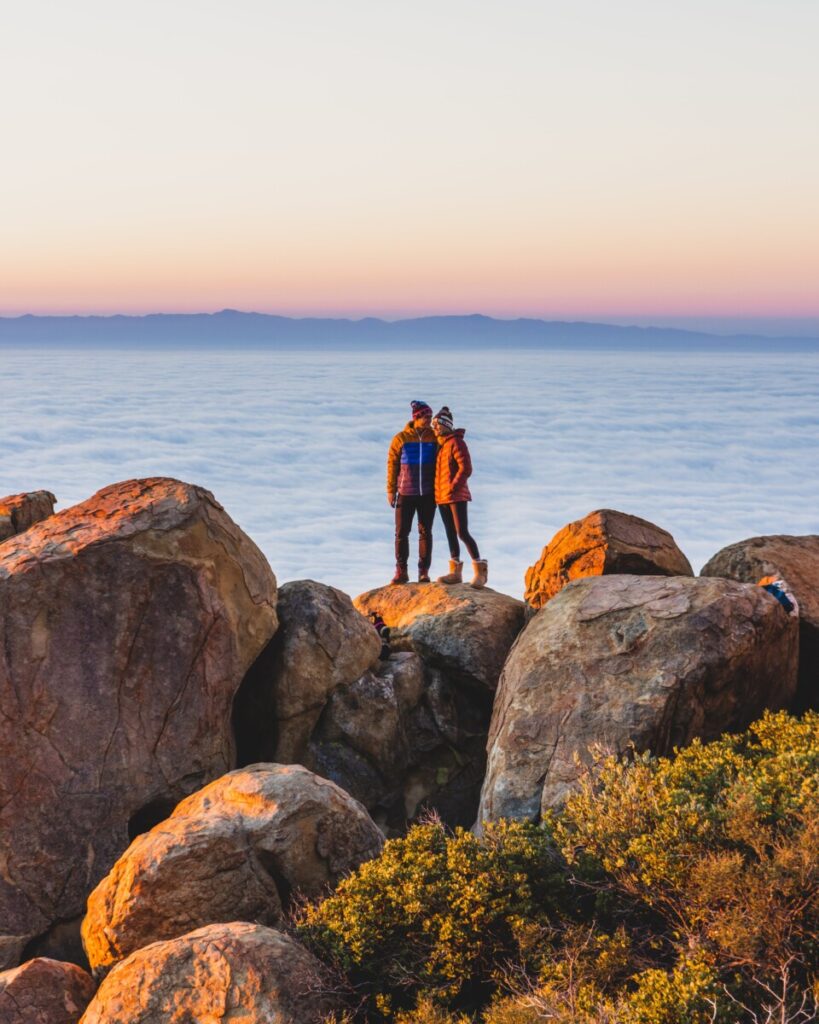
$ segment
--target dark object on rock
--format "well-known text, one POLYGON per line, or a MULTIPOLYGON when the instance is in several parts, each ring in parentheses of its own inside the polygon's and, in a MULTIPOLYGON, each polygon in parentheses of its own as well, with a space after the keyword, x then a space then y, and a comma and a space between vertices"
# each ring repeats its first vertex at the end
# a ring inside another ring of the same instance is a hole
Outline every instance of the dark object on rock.
POLYGON ((504 817, 537 819, 543 810, 560 805, 589 761, 589 746, 597 745, 621 755, 632 745, 662 756, 698 737, 709 740, 747 726, 766 709, 787 708, 796 687, 798 625, 761 587, 718 579, 616 575, 577 580, 567 586, 533 617, 506 662, 495 702, 489 738, 487 774, 482 793, 479 822, 504 817))
POLYGON ((751 538, 728 546, 711 558, 702 569, 701 576, 721 577, 755 583, 763 577, 772 576, 783 578, 797 600, 799 607, 799 685, 791 708, 796 714, 808 709, 819 710, 819 535, 790 536, 786 535, 772 535, 751 538))
POLYGON ((605 509, 594 512, 562 528, 544 548, 537 563, 526 571, 524 599, 534 609, 542 607, 571 580, 589 576, 614 574, 692 576, 691 564, 677 546, 671 534, 646 520, 614 510, 605 509))
POLYGON ((373 610, 368 613, 368 617, 372 623, 382 643, 379 659, 384 662, 389 659, 391 653, 390 644, 390 629, 385 623, 380 613, 373 610))

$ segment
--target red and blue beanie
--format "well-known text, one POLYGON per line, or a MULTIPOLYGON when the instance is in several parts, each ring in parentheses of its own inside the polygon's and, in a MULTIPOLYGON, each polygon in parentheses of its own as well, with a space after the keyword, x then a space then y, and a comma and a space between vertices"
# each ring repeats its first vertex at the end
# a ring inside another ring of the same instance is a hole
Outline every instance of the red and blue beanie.
POLYGON ((416 400, 411 402, 412 415, 413 419, 426 415, 432 416, 432 409, 426 402, 416 400))

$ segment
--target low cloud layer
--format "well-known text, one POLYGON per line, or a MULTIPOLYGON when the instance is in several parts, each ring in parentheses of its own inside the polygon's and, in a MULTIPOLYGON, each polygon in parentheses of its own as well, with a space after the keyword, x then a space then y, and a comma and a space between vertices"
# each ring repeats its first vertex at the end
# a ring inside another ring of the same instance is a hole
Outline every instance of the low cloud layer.
MULTIPOLYGON (((760 533, 819 533, 819 356, 486 352, 470 356, 429 353, 378 354, 47 352, 3 351, 0 366, 0 494, 48 487, 64 509, 112 482, 132 477, 167 475, 206 486, 264 551, 280 581, 304 578, 321 580, 354 594, 387 581, 393 569, 393 514, 385 499, 385 455, 391 437, 408 420, 410 399, 450 405, 458 425, 465 426, 474 464, 470 525, 490 566, 490 585, 518 596, 522 593, 524 572, 558 528, 596 508, 609 507, 640 515, 670 530, 697 570, 721 546, 760 533)), ((442 524, 436 520, 433 573, 445 572, 448 554, 442 524)))

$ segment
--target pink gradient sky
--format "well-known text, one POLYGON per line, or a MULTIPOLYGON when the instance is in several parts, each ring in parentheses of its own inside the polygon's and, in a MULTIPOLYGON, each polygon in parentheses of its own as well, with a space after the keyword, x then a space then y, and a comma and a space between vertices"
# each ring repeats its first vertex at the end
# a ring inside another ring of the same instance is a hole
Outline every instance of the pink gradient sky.
POLYGON ((111 4, 90 0, 71 5, 33 0, 6 17, 0 51, 0 88, 9 101, 0 109, 0 315, 215 310, 225 307, 300 315, 412 315, 477 311, 500 316, 590 317, 671 316, 819 317, 819 62, 815 60, 819 5, 803 0, 692 1, 679 9, 647 0, 564 4, 510 0, 502 5, 420 1, 409 9, 370 0, 292 4, 240 0, 235 5, 147 0, 124 21, 111 4))

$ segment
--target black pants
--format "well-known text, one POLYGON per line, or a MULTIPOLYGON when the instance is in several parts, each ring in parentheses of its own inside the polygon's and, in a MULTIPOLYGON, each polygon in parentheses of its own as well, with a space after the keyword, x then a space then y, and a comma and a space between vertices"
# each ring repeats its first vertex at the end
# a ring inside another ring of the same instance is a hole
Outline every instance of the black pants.
POLYGON ((476 561, 480 559, 478 546, 468 529, 468 502, 464 501, 450 504, 441 504, 439 508, 446 532, 451 558, 456 561, 460 561, 460 551, 459 538, 463 541, 472 559, 476 561))
POLYGON ((419 550, 418 569, 428 571, 431 565, 432 547, 432 526, 436 507, 433 494, 417 496, 399 496, 395 510, 395 552, 397 564, 406 568, 409 554, 409 537, 415 513, 418 512, 419 550))

